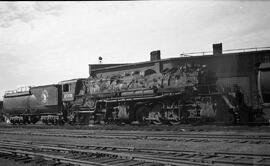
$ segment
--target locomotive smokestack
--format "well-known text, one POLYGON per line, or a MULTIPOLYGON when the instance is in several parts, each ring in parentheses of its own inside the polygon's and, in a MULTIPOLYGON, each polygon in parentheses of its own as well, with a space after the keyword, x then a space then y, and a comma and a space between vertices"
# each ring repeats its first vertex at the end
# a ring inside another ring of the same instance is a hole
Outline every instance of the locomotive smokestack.
POLYGON ((160 50, 155 50, 157 51, 152 51, 150 54, 150 61, 154 61, 162 59, 161 58, 160 53, 161 55, 160 50))
POLYGON ((213 44, 213 55, 222 55, 222 43, 216 43, 218 44, 213 44))

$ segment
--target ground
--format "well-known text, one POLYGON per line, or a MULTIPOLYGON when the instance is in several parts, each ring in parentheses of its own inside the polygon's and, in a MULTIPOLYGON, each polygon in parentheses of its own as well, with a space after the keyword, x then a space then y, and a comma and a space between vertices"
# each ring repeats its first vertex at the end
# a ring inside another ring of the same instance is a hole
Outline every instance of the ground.
MULTIPOLYGON (((22 134, 5 134, 1 133, 0 140, 10 140, 35 141, 60 143, 92 145, 111 146, 119 146, 141 148, 157 148, 175 150, 189 150, 201 152, 207 151, 220 152, 236 152, 241 153, 264 154, 270 154, 270 142, 265 144, 237 143, 230 143, 217 140, 208 142, 180 141, 165 141, 159 140, 137 139, 102 138, 80 138, 62 137, 42 136, 22 134)), ((195 126, 186 125, 170 126, 97 126, 86 126, 82 127, 62 126, 54 127, 56 126, 46 126, 42 125, 34 127, 28 126, 18 126, 2 125, 0 127, 0 131, 7 131, 27 133, 45 133, 57 133, 80 134, 98 135, 98 133, 146 133, 151 134, 155 133, 170 134, 183 134, 187 133, 198 134, 213 134, 217 135, 226 134, 237 134, 253 136, 264 135, 270 136, 270 126, 195 126)), ((3 160, 0 160, 1 164, 3 160)))

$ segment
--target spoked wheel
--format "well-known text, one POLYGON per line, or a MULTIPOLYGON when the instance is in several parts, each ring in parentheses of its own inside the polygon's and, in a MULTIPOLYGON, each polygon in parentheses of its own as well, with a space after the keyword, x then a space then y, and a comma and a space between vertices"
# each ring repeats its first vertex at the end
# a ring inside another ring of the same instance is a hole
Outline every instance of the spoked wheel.
POLYGON ((161 119, 161 117, 160 113, 155 111, 151 111, 150 113, 149 111, 147 118, 148 118, 147 122, 148 121, 152 124, 159 125, 163 123, 161 119))
POLYGON ((173 111, 168 111, 166 112, 165 113, 165 119, 167 123, 171 125, 175 125, 180 124, 180 120, 179 122, 180 117, 173 111))
POLYGON ((148 115, 151 110, 151 108, 146 106, 139 106, 136 110, 136 118, 138 122, 142 124, 146 124, 150 122, 147 120, 148 115))
POLYGON ((76 121, 76 116, 75 112, 71 111, 71 113, 70 111, 67 117, 67 123, 71 125, 74 125, 76 121))
POLYGON ((160 104, 155 103, 152 109, 151 108, 151 112, 149 112, 149 118, 151 119, 151 123, 156 125, 160 125, 163 124, 162 116, 161 115, 162 109, 162 105, 160 104))

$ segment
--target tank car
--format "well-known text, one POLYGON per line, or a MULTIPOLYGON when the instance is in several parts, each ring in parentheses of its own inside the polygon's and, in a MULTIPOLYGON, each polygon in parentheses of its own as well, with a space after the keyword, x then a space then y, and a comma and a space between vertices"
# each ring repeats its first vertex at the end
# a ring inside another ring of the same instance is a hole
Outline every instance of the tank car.
POLYGON ((9 91, 5 93, 3 100, 3 112, 7 120, 14 124, 21 123, 25 124, 28 123, 35 123, 41 120, 45 123, 56 123, 61 122, 63 118, 62 115, 63 114, 62 109, 61 88, 59 85, 51 84, 53 85, 48 85, 32 87, 28 87, 23 89, 13 91, 9 91))

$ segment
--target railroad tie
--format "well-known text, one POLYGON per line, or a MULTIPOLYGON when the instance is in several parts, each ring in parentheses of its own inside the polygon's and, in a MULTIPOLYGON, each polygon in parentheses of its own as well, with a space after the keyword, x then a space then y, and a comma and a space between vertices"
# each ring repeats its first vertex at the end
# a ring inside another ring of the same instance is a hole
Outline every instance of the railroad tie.
POLYGON ((106 164, 113 165, 118 165, 126 163, 128 165, 127 163, 133 160, 118 159, 113 160, 115 161, 111 161, 106 164))
POLYGON ((14 160, 14 161, 18 161, 19 163, 19 161, 24 163, 28 162, 26 161, 32 161, 33 159, 27 156, 21 156, 15 159, 14 160), (31 159, 32 160, 30 160, 30 159, 31 159))

